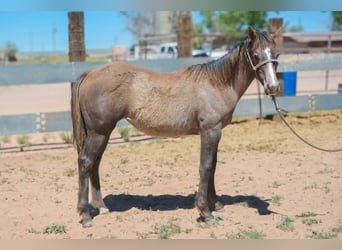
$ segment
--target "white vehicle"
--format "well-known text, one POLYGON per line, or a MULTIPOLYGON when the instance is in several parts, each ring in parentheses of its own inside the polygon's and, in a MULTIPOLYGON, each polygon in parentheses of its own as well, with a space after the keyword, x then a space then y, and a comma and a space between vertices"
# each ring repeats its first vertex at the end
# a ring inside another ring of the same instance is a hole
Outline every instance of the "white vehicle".
MULTIPOLYGON (((178 52, 177 43, 175 42, 173 43, 164 43, 160 45, 160 49, 159 52, 161 56, 161 58, 176 58, 178 54, 178 52)), ((192 56, 195 57, 207 57, 208 55, 206 51, 205 50, 197 49, 193 49, 192 52, 192 56)))

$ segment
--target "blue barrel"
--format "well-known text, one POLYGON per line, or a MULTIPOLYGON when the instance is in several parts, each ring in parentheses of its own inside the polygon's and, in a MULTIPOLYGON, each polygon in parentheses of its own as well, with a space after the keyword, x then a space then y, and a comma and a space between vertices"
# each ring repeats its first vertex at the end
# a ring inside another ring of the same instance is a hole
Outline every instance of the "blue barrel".
POLYGON ((284 90, 284 96, 295 96, 296 94, 296 88, 297 72, 283 72, 284 90))

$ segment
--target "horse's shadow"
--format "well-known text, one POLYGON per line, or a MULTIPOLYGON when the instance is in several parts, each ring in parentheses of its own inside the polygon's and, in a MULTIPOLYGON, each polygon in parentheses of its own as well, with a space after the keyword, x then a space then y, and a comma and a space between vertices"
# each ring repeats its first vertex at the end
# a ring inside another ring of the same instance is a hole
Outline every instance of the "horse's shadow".
MULTIPOLYGON (((141 210, 160 211, 167 211, 181 209, 193 209, 195 200, 195 194, 191 194, 186 196, 180 195, 156 195, 158 196, 150 195, 145 196, 141 195, 133 195, 121 194, 119 195, 109 195, 104 198, 104 202, 110 211, 111 212, 115 211, 120 212, 126 211, 132 208, 137 208, 141 210)), ((267 215, 276 212, 273 212, 268 209, 269 205, 268 200, 263 200, 258 197, 252 195, 248 196, 240 195, 234 196, 222 195, 217 197, 224 206, 231 205, 240 203, 250 208, 256 209, 260 215, 267 215)), ((91 208, 91 216, 94 217, 98 215, 99 213, 98 209, 91 208)))

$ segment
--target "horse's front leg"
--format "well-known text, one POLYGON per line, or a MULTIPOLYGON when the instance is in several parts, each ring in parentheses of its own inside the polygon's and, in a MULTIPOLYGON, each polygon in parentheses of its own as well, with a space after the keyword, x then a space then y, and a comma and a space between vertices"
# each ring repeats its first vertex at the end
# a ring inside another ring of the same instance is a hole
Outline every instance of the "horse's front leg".
POLYGON ((214 218, 211 213, 209 207, 208 201, 213 200, 217 201, 216 196, 215 190, 213 189, 214 185, 213 181, 214 181, 213 177, 216 165, 218 145, 221 137, 221 125, 214 126, 216 127, 201 130, 201 143, 200 166, 199 172, 200 174, 200 180, 198 192, 196 197, 195 206, 199 209, 201 217, 207 222, 213 222, 214 218), (211 185, 208 184, 212 181, 211 185))

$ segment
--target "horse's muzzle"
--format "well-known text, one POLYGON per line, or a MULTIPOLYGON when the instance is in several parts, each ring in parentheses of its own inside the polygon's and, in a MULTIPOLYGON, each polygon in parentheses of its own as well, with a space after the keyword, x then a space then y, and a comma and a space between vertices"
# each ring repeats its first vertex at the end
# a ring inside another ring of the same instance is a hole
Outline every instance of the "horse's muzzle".
POLYGON ((265 94, 268 95, 272 96, 276 95, 279 91, 280 90, 280 86, 279 81, 277 81, 273 83, 266 83, 264 84, 265 88, 265 94))

